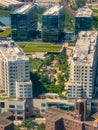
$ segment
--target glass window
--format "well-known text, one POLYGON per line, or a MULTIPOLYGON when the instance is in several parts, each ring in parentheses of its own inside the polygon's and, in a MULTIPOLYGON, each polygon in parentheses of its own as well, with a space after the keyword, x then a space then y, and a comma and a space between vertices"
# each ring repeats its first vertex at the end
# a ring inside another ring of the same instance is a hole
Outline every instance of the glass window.
POLYGON ((9 105, 9 108, 15 108, 15 105, 9 105))
POLYGON ((21 105, 17 105, 17 109, 20 110, 24 109, 23 108, 23 106, 21 105))
POLYGON ((44 103, 42 103, 41 106, 44 107, 47 105, 44 103))

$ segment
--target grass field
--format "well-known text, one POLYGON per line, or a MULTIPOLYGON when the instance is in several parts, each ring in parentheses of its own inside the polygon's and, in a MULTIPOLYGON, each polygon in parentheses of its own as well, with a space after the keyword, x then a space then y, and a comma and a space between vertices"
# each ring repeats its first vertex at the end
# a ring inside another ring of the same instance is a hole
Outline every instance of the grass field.
POLYGON ((29 44, 27 43, 16 43, 20 46, 18 47, 24 48, 26 44, 29 44))
POLYGON ((62 47, 62 45, 58 45, 50 43, 36 42, 30 42, 26 43, 25 41, 25 43, 23 42, 19 43, 21 42, 17 43, 23 50, 25 53, 39 52, 53 52, 51 51, 56 52, 60 51, 60 50, 62 47))
POLYGON ((1 39, 2 38, 5 38, 9 36, 11 34, 11 30, 12 29, 8 28, 0 34, 1 39))
POLYGON ((32 59, 34 60, 30 60, 30 68, 31 70, 34 69, 38 70, 38 67, 41 65, 42 61, 38 59, 32 59))

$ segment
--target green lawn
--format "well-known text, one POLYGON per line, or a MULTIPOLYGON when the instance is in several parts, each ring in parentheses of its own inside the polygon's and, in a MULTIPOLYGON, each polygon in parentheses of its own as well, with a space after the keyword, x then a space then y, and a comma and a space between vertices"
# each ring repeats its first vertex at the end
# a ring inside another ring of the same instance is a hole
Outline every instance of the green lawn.
POLYGON ((27 43, 16 43, 20 46, 18 47, 24 48, 27 43))
POLYGON ((30 68, 31 70, 34 69, 38 70, 39 66, 41 65, 42 61, 38 59, 32 59, 34 60, 30 60, 30 68))
POLYGON ((32 42, 24 43, 22 42, 20 43, 21 42, 17 43, 22 49, 23 47, 23 51, 26 53, 39 52, 53 52, 51 51, 56 52, 60 51, 61 47, 62 49, 62 45, 58 45, 50 43, 36 42, 32 42))
POLYGON ((0 32, 0 37, 3 38, 7 37, 11 34, 11 30, 12 29, 8 28, 6 30, 1 33, 0 32))

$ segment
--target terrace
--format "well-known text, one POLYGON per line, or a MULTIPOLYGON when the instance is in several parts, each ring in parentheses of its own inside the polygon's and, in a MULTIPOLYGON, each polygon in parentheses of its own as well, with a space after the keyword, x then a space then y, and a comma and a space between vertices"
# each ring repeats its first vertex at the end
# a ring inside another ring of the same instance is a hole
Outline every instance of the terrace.
POLYGON ((31 54, 33 52, 59 52, 61 50, 62 46, 63 45, 58 45, 49 43, 35 42, 18 42, 17 44, 21 47, 26 54, 31 54))

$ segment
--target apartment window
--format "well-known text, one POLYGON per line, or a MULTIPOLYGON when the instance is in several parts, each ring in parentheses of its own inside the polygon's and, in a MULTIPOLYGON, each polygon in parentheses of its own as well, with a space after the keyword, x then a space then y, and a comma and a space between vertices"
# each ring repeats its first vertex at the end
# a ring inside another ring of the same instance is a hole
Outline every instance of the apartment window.
POLYGON ((22 105, 17 105, 17 109, 20 110, 24 109, 23 108, 22 105))
POLYGON ((44 107, 47 105, 44 103, 42 103, 41 106, 44 107))
POLYGON ((0 108, 4 108, 5 107, 5 103, 4 102, 0 102, 0 108))
POLYGON ((15 105, 9 105, 9 108, 15 108, 15 105))
POLYGON ((41 109, 41 112, 45 112, 45 109, 41 109))

